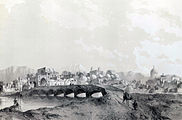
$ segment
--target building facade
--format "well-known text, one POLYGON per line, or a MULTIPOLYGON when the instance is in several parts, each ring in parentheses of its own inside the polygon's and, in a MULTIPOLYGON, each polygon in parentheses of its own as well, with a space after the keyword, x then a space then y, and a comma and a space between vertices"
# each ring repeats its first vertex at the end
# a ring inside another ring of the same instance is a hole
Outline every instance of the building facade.
POLYGON ((36 75, 36 81, 35 79, 37 86, 55 86, 60 85, 62 84, 59 73, 55 71, 55 70, 51 68, 44 67, 39 69, 38 68, 36 75))

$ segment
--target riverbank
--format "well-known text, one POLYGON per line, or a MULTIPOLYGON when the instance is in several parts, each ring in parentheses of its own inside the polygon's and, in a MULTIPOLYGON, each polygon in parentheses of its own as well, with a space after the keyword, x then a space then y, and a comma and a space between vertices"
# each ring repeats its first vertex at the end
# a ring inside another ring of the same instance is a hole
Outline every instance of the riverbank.
POLYGON ((13 119, 20 120, 42 120, 40 119, 49 120, 93 120, 147 120, 180 120, 182 117, 182 99, 179 98, 172 95, 161 95, 149 94, 151 95, 143 94, 133 94, 134 99, 136 99, 138 103, 138 109, 133 111, 132 106, 132 102, 129 103, 129 107, 126 103, 122 103, 122 90, 113 87, 109 88, 110 87, 106 88, 108 95, 105 96, 101 98, 75 99, 66 100, 61 102, 61 105, 51 108, 42 108, 34 110, 24 111, 26 112, 14 111, 11 112, 7 111, 0 111, 0 118, 2 119, 15 120, 13 119))

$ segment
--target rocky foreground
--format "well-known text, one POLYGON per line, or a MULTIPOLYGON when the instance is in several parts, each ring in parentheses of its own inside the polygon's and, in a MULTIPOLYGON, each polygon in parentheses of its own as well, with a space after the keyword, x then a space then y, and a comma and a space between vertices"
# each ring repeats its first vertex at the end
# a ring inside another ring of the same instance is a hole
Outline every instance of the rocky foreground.
POLYGON ((131 106, 132 101, 129 102, 129 104, 125 103, 122 103, 122 96, 123 92, 119 89, 114 87, 109 86, 105 88, 109 94, 102 98, 98 98, 76 99, 66 100, 62 104, 62 105, 52 108, 42 108, 35 110, 31 110, 24 112, 13 110, 11 110, 7 108, 0 111, 0 119, 5 120, 181 120, 182 116, 182 95, 164 94, 132 94, 133 98, 137 100, 139 106, 137 110, 133 110, 132 105, 131 106))

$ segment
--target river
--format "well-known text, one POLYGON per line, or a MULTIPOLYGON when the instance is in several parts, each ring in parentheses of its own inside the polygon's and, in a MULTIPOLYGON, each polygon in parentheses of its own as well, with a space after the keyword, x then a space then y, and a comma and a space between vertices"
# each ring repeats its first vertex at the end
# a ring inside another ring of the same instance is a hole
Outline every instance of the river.
MULTIPOLYGON (((33 97, 31 98, 27 97, 25 98, 17 98, 18 102, 20 105, 20 110, 24 112, 25 111, 35 109, 46 107, 49 108, 57 106, 62 105, 65 100, 65 98, 57 99, 53 97, 52 98, 48 98, 44 97, 46 98, 41 97, 43 98, 37 97, 33 97)), ((0 97, 0 109, 2 109, 6 107, 9 107, 13 105, 14 97, 0 97)))

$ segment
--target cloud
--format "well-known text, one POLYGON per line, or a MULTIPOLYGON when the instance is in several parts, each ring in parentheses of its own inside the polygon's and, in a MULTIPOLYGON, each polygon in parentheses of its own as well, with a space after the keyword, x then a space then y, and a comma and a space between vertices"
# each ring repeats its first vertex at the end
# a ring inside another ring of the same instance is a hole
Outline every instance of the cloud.
POLYGON ((114 59, 117 57, 113 54, 114 53, 110 51, 106 49, 105 49, 101 46, 97 46, 93 44, 88 44, 87 42, 87 44, 82 41, 84 40, 76 40, 78 41, 74 41, 83 48, 83 50, 84 50, 90 54, 92 53, 97 54, 99 54, 101 56, 106 57, 110 59, 114 59))
MULTIPOLYGON (((115 60, 120 62, 124 62, 122 61, 128 59, 128 56, 126 55, 124 55, 116 49, 112 50, 109 50, 105 48, 102 46, 97 46, 93 44, 88 44, 88 43, 86 44, 83 40, 79 39, 81 40, 76 40, 75 43, 81 46, 84 51, 85 49, 85 51, 89 53, 87 54, 97 55, 101 56, 105 58, 115 60)), ((96 55, 95 57, 97 57, 96 55)), ((112 65, 113 67, 113 64, 112 65)))
POLYGON ((2 4, 6 6, 4 7, 8 9, 8 13, 11 13, 13 7, 19 4, 25 3, 25 1, 23 0, 0 0, 0 4, 2 4))
POLYGON ((182 4, 182 2, 181 1, 173 0, 175 1, 167 0, 152 0, 154 1, 143 0, 137 1, 139 0, 134 0, 132 4, 134 10, 128 14, 128 17, 131 21, 132 27, 139 28, 143 29, 143 30, 151 36, 153 41, 159 42, 162 41, 161 43, 164 44, 170 41, 170 42, 177 41, 182 38, 182 14, 178 11, 181 11, 182 10, 179 4, 182 4), (156 41, 156 38, 160 38, 158 39, 156 41))
POLYGON ((181 9, 181 5, 182 1, 176 0, 155 0, 151 1, 147 0, 143 0, 137 1, 139 0, 133 0, 132 5, 132 7, 136 10, 134 11, 141 12, 146 13, 144 12, 151 13, 158 12, 160 15, 160 13, 166 11, 164 12, 169 12, 167 13, 175 16, 178 16, 182 18, 182 15, 180 11, 181 9))
POLYGON ((171 33, 176 35, 177 36, 182 37, 182 28, 174 24, 172 26, 168 20, 161 17, 155 13, 149 14, 143 14, 133 13, 127 16, 131 19, 131 20, 133 27, 138 27, 142 29, 149 34, 153 36, 156 36, 156 33, 160 32, 162 30, 168 33, 171 33))
POLYGON ((160 55, 156 58, 163 59, 169 59, 166 55, 162 54, 160 55))
POLYGON ((71 1, 67 0, 69 1, 50 0, 45 0, 47 1, 43 1, 40 6, 41 6, 41 15, 47 19, 51 22, 55 22, 59 24, 62 27, 64 27, 68 29, 75 28, 79 29, 80 28, 88 28, 91 30, 92 30, 98 27, 104 26, 108 24, 108 21, 102 17, 101 10, 94 4, 90 1, 80 1, 78 2, 77 0, 71 1))
POLYGON ((144 71, 147 69, 150 69, 152 65, 153 65, 157 66, 160 70, 161 71, 168 73, 174 73, 181 74, 180 72, 182 69, 182 65, 181 61, 182 61, 181 53, 178 51, 181 51, 182 49, 180 46, 182 45, 182 42, 176 42, 170 45, 161 45, 160 43, 156 43, 151 41, 146 41, 148 40, 141 42, 142 46, 143 47, 139 47, 135 48, 134 53, 136 56, 136 62, 139 69, 139 70, 144 71), (141 55, 142 52, 145 52, 150 55, 150 57, 141 55), (177 66, 179 67, 176 67, 177 66))

